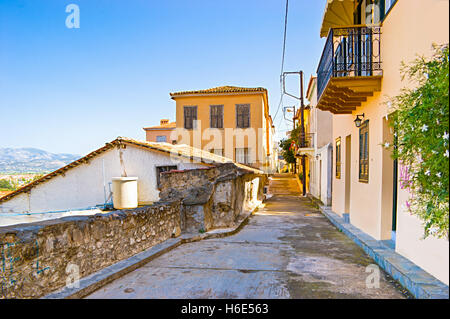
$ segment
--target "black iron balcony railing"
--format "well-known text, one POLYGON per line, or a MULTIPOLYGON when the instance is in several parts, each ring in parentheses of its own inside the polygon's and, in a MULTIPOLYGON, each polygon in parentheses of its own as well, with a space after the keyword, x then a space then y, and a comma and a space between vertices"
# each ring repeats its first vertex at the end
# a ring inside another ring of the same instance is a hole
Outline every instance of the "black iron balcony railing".
POLYGON ((301 133, 300 133, 299 137, 299 141, 298 145, 299 149, 306 148, 314 148, 314 133, 306 133, 303 137, 301 133))
POLYGON ((336 28, 330 29, 322 55, 317 72, 318 77, 317 82, 318 98, 320 98, 331 77, 373 76, 375 72, 381 71, 380 41, 381 29, 379 26, 352 26, 354 27, 336 28))

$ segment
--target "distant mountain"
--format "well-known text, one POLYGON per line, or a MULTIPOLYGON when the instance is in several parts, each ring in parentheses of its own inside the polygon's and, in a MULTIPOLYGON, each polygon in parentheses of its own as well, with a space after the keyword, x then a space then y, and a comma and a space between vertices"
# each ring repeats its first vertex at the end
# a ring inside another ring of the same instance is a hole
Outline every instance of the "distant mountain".
POLYGON ((0 148, 0 173, 16 173, 35 172, 37 173, 54 171, 80 158, 82 156, 71 154, 55 154, 47 152, 43 150, 32 148, 0 148))

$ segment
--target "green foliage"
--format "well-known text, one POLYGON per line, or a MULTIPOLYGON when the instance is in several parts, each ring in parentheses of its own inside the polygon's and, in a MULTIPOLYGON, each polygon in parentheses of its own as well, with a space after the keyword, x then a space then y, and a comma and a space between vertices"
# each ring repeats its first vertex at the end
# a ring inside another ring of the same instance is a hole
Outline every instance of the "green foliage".
POLYGON ((297 140, 298 141, 299 140, 300 128, 298 125, 296 128, 292 130, 290 134, 290 138, 285 139, 280 141, 279 145, 281 149, 281 153, 285 161, 290 164, 296 163, 295 153, 297 140))
POLYGON ((279 143, 279 145, 281 149, 281 153, 285 161, 290 164, 295 163, 296 161, 293 145, 293 140, 292 138, 288 138, 288 139, 281 140, 279 143))
POLYGON ((406 202, 406 206, 412 214, 417 215, 424 223, 425 237, 432 235, 439 238, 448 237, 449 223, 449 49, 448 44, 443 46, 434 46, 435 52, 432 58, 428 59, 422 57, 418 58, 409 65, 403 64, 402 69, 403 78, 408 77, 413 83, 414 89, 403 89, 401 93, 391 101, 394 107, 395 113, 392 123, 398 143, 398 147, 393 148, 393 158, 398 159, 401 166, 400 173, 400 182, 402 187, 410 190, 411 198, 406 202))
POLYGON ((15 190, 15 188, 13 184, 12 185, 10 181, 5 179, 1 179, 0 182, 0 189, 9 190, 15 190))

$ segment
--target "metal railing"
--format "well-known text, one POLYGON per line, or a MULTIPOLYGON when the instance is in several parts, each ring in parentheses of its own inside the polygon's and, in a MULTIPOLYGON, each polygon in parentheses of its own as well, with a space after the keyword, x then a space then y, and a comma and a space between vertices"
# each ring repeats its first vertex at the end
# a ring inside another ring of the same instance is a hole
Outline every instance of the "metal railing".
POLYGON ((318 98, 320 98, 331 77, 371 76, 382 72, 381 63, 380 45, 381 29, 379 26, 352 26, 354 27, 334 28, 330 29, 319 64, 317 71, 317 80, 318 98))
POLYGON ((301 133, 299 136, 299 141, 298 145, 299 149, 306 148, 314 148, 314 133, 306 133, 303 137, 301 133))

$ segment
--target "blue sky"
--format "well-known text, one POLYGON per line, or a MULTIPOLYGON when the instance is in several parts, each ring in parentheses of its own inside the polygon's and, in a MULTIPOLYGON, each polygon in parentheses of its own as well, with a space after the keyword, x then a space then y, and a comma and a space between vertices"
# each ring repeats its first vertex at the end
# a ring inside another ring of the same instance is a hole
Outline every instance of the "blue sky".
MULTIPOLYGON (((0 0, 0 147, 34 147, 57 153, 73 153, 82 155, 100 147, 118 136, 145 139, 144 127, 158 124, 161 117, 175 120, 175 102, 169 98, 169 92, 181 90, 202 89, 225 85, 256 87, 261 86, 269 90, 270 114, 275 115, 280 96, 279 77, 281 65, 285 4, 285 0, 229 0, 225 1, 203 0, 165 1, 127 0, 0 0), (80 29, 66 28, 66 6, 72 3, 78 5, 80 10, 80 29)), ((305 83, 316 70, 323 46, 324 40, 318 37, 325 1, 290 0, 289 8, 285 71, 305 70, 305 83)), ((279 122, 282 116, 280 111, 275 122, 280 137, 290 123, 279 122)), ((296 78, 289 81, 290 90, 298 90, 296 78)), ((285 105, 293 105, 298 102, 285 97, 285 105)))

